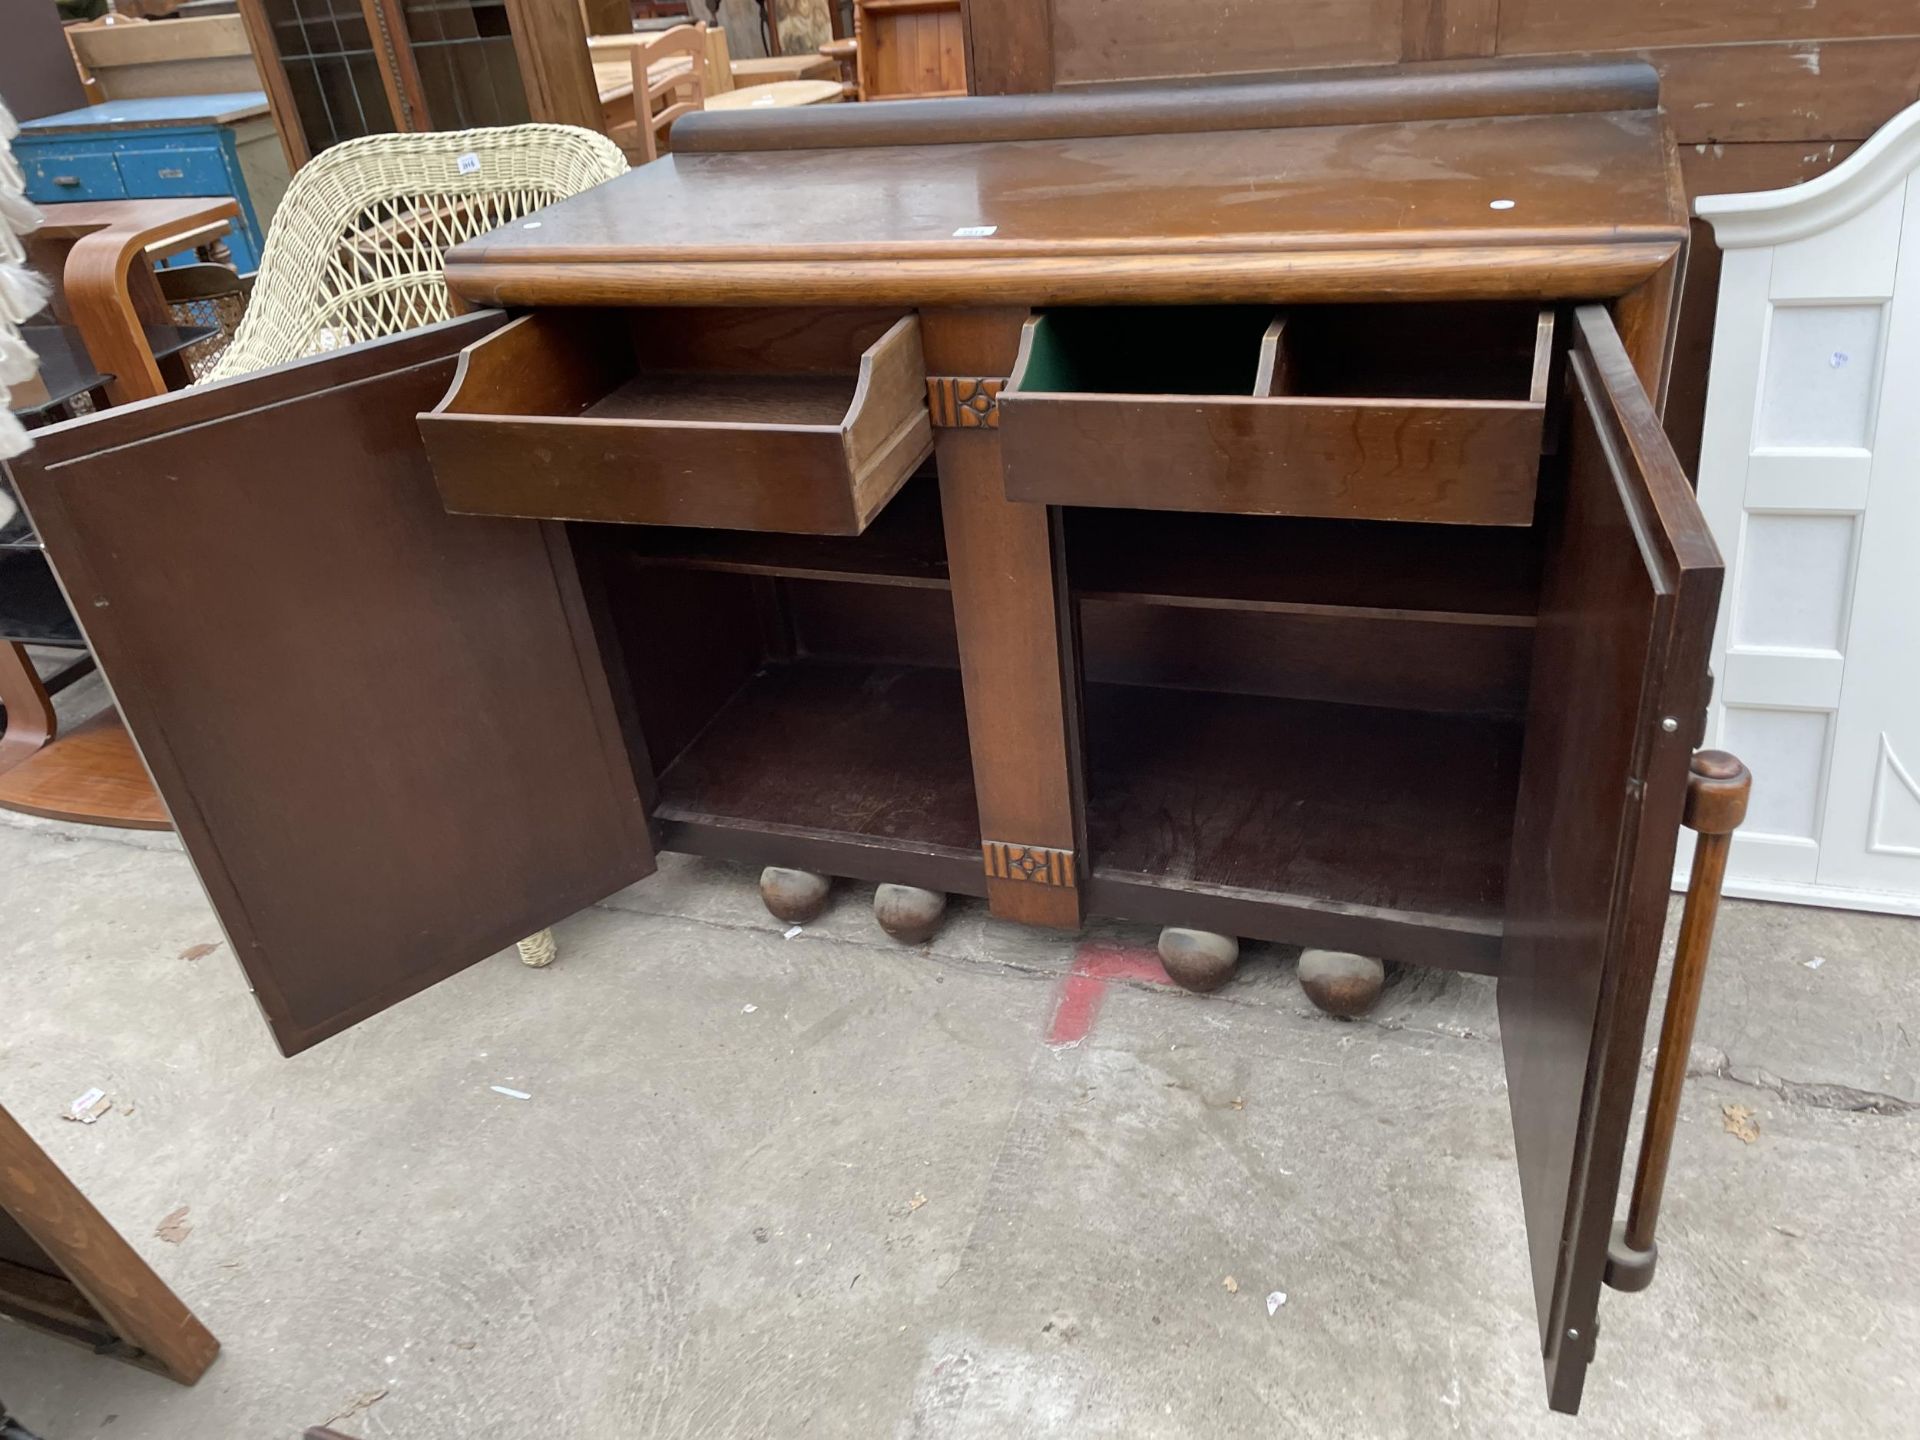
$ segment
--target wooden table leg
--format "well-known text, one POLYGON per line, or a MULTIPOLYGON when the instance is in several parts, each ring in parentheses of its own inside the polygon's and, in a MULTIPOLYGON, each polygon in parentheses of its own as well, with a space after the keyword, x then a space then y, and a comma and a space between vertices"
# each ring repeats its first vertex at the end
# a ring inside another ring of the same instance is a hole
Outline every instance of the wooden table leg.
POLYGON ((44 747, 57 733, 57 719, 49 693, 34 668, 24 646, 18 642, 0 641, 0 704, 6 711, 5 728, 0 733, 0 772, 4 772, 44 747))
POLYGON ((1626 1292, 1644 1290, 1651 1281, 1657 1261, 1655 1234, 1686 1071, 1732 834, 1745 817, 1752 776, 1738 758, 1720 751, 1700 751, 1693 756, 1683 823, 1699 833, 1682 918, 1627 1221, 1615 1228, 1604 1273, 1607 1285, 1626 1292))
POLYGON ((936 443, 944 524, 990 906, 994 915, 1038 925, 1077 929, 1082 917, 1081 845, 1077 837, 1079 728, 1071 609, 1055 591, 1054 520, 1046 506, 1010 502, 1004 494, 995 396, 1014 364, 1026 310, 923 311, 922 336, 931 388, 948 396, 964 390, 967 400, 951 405, 935 395, 936 443))
POLYGON ((125 1347, 114 1352, 189 1386, 197 1381, 218 1354, 220 1344, 9 1114, 0 1108, 0 1210, 65 1279, 10 1261, 0 1262, 0 1307, 26 1320, 48 1322, 56 1333, 91 1344, 103 1328, 125 1347))

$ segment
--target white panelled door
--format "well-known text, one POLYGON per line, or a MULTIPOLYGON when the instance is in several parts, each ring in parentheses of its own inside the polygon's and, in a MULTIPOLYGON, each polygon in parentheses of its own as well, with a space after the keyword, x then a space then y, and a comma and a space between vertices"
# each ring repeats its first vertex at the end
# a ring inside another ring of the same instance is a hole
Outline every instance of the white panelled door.
POLYGON ((1742 757, 1755 775, 1749 818, 1733 843, 1727 888, 1731 894, 1920 914, 1920 105, 1903 112, 1844 164, 1806 184, 1765 194, 1700 197, 1696 212, 1712 223, 1724 256, 1699 482, 1700 499, 1729 565, 1714 649, 1716 685, 1708 742, 1742 757))

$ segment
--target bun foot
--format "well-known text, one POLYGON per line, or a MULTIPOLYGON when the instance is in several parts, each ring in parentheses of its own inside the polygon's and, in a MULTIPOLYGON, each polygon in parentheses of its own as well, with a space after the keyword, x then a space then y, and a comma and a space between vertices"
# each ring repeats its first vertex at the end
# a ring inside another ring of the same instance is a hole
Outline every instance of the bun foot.
POLYGON ((1158 938, 1158 952, 1171 979, 1182 988, 1199 993, 1216 991, 1232 977, 1239 955, 1238 939, 1212 932, 1176 927, 1165 927, 1158 938))
POLYGON ((1298 975, 1302 989, 1317 1008, 1335 1017, 1352 1018, 1365 1014, 1377 1004, 1385 979, 1385 966, 1379 959, 1350 953, 1307 948, 1299 956, 1298 975))
POLYGON ((876 921, 889 936, 902 944, 917 945, 931 938, 941 923, 948 901, 944 893, 903 885, 884 883, 877 887, 873 904, 876 921))
POLYGON ((825 909, 831 890, 831 877, 798 869, 779 867, 766 867, 759 878, 759 891, 766 909, 777 919, 792 924, 807 923, 818 917, 825 909))

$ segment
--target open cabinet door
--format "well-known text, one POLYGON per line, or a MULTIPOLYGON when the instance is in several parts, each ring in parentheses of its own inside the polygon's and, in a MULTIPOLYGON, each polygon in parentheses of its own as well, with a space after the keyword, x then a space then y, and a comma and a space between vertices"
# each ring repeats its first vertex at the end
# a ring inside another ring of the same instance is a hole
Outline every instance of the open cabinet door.
POLYGON ((1720 560, 1698 506, 1604 307, 1577 309, 1567 375, 1570 414, 1562 485, 1545 491, 1545 566, 1509 879, 1499 1015, 1550 1402, 1557 1410, 1575 1411, 1595 1338, 1596 1313, 1693 747, 1706 701, 1706 667, 1721 577, 1720 560))
POLYGON ((16 483, 224 929, 284 1052, 300 1051, 651 871, 653 858, 644 814, 562 527, 532 521, 448 516, 440 505, 415 423, 446 391, 461 347, 496 329, 503 317, 489 312, 51 429, 13 467, 16 483))

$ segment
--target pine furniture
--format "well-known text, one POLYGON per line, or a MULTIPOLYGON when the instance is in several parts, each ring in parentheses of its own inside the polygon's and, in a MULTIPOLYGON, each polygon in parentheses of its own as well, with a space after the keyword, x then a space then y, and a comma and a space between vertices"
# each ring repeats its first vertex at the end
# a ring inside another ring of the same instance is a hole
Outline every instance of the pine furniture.
MULTIPOLYGON (((687 116, 670 157, 456 248, 447 282, 474 312, 434 327, 51 431, 14 472, 280 1045, 299 1051, 649 872, 660 849, 882 883, 877 912, 897 933, 923 934, 945 893, 982 896, 996 916, 1069 929, 1096 913, 1186 932, 1279 940, 1495 977, 1549 1403, 1573 1410, 1594 1351, 1601 1284, 1644 1285, 1722 845, 1705 846, 1629 1228, 1612 1224, 1682 818, 1725 837, 1746 781, 1732 757, 1697 756, 1721 563, 1657 418, 1688 221, 1652 70, 1608 64, 1271 80, 1115 92, 687 116)), ((811 902, 775 874, 769 903, 811 902)))

